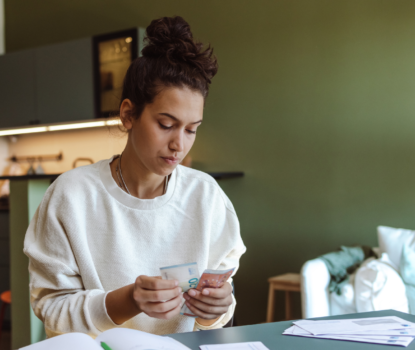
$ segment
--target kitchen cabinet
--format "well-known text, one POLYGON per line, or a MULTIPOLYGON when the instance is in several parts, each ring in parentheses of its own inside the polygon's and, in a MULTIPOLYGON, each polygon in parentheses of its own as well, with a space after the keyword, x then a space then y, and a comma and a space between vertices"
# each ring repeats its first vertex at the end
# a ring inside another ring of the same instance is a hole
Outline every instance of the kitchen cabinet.
MULTIPOLYGON (((82 38, 82 39, 25 50, 0 56, 0 128, 6 128, 26 126, 33 124, 47 124, 63 122, 70 122, 88 119, 94 119, 97 114, 95 110, 93 57, 93 37, 82 38)), ((136 49, 140 52, 143 47, 143 41, 145 32, 145 28, 137 28, 138 45, 136 49)))
POLYGON ((83 38, 83 39, 36 48, 35 51, 35 63, 34 65, 36 77, 35 86, 36 108, 36 115, 39 123, 44 124, 74 121, 94 118, 93 74, 92 49, 92 38, 83 38))
POLYGON ((73 121, 94 118, 93 78, 92 57, 92 37, 41 47, 0 56, 0 128, 19 127, 34 124, 44 124, 73 121))
POLYGON ((17 126, 24 126, 32 123, 36 120, 35 75, 35 50, 25 50, 18 52, 12 53, 0 56, 0 128, 5 128, 17 126))

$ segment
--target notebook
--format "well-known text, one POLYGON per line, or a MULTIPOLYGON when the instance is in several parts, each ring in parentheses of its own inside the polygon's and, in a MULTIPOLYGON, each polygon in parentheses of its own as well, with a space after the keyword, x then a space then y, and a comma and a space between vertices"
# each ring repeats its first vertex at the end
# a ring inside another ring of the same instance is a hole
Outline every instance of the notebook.
POLYGON ((136 330, 124 328, 114 328, 101 333, 95 340, 86 334, 80 333, 70 333, 61 335, 21 348, 23 350, 104 350, 101 346, 101 342, 105 342, 112 350, 190 350, 190 349, 172 338, 164 336, 159 336, 136 330))

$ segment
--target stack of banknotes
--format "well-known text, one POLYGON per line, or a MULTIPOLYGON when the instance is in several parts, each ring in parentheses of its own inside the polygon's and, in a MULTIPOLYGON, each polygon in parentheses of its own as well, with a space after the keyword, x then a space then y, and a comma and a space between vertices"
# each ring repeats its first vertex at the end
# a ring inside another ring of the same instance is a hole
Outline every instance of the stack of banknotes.
MULTIPOLYGON (((205 288, 220 288, 230 277, 235 269, 235 267, 227 270, 219 270, 205 269, 201 277, 199 276, 198 267, 196 262, 170 266, 160 268, 160 272, 163 279, 175 279, 179 281, 179 285, 185 293, 191 288, 201 291, 205 288)), ((198 317, 192 313, 183 301, 183 303, 180 314, 191 317, 198 317)))

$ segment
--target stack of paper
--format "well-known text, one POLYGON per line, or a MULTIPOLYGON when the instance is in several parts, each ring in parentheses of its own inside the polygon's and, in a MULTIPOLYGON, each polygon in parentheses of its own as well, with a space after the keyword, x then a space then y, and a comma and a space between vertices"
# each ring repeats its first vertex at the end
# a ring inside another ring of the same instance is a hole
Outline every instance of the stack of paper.
POLYGON ((325 339, 330 339, 371 343, 391 345, 407 347, 411 343, 415 336, 415 323, 410 322, 395 316, 387 316, 383 317, 364 318, 354 319, 328 320, 315 321, 309 320, 301 320, 293 322, 293 326, 284 331, 284 335, 298 336, 325 339))

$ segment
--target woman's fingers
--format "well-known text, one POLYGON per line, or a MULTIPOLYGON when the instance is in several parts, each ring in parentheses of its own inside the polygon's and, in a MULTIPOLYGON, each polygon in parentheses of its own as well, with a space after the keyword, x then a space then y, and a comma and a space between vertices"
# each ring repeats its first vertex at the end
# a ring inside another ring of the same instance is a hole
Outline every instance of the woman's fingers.
POLYGON ((231 283, 226 282, 222 287, 218 288, 206 288, 202 290, 201 294, 205 295, 209 295, 210 297, 220 299, 224 298, 232 293, 232 286, 229 284, 231 283))
POLYGON ((168 301, 164 302, 148 302, 144 304, 145 312, 158 314, 164 314, 169 312, 181 306, 181 297, 180 295, 168 301))
POLYGON ((166 290, 143 290, 141 294, 142 296, 142 300, 146 302, 165 302, 177 297, 181 295, 182 289, 179 287, 175 287, 174 289, 166 290))
POLYGON ((190 299, 186 301, 186 305, 191 305, 206 314, 213 315, 216 317, 223 314, 227 312, 228 309, 230 304, 221 305, 215 306, 217 305, 208 304, 202 301, 195 299, 190 298, 190 299))
POLYGON ((181 295, 182 289, 178 285, 178 281, 174 280, 164 280, 158 277, 142 276, 138 276, 134 285, 133 297, 140 310, 141 310, 151 317, 165 319, 173 317, 180 312, 181 301, 182 299, 181 295))
POLYGON ((175 308, 163 313, 155 312, 150 311, 145 313, 148 315, 148 316, 160 319, 169 319, 178 315, 179 315, 181 308, 181 296, 179 299, 179 303, 175 308))
POLYGON ((225 283, 222 287, 214 289, 215 288, 209 288, 205 289, 201 292, 197 290, 193 289, 190 290, 186 293, 184 293, 184 297, 186 300, 186 304, 193 313, 198 316, 204 319, 213 319, 227 312, 229 307, 232 303, 232 288, 229 283, 225 283))
POLYGON ((181 294, 182 289, 179 287, 177 287, 177 281, 173 280, 163 280, 155 277, 143 276, 139 276, 136 281, 136 285, 134 298, 140 302, 163 302, 172 299, 176 297, 181 294))
POLYGON ((231 296, 232 292, 232 288, 229 283, 225 283, 225 285, 220 288, 214 289, 213 288, 207 289, 203 289, 202 292, 194 289, 190 289, 184 296, 186 300, 194 299, 199 300, 207 304, 218 306, 228 306, 232 304, 232 298, 231 296))
POLYGON ((193 305, 192 304, 191 302, 187 301, 186 300, 186 304, 190 310, 193 314, 199 317, 207 320, 212 319, 219 318, 217 317, 227 312, 227 308, 224 308, 220 313, 214 314, 210 313, 200 309, 193 305))
POLYGON ((229 295, 225 297, 220 299, 208 296, 203 295, 200 291, 196 291, 196 293, 192 293, 190 294, 189 292, 184 294, 184 298, 187 300, 198 300, 204 303, 214 306, 230 306, 232 303, 232 298, 229 293, 229 295))
POLYGON ((151 276, 139 276, 136 280, 136 284, 138 284, 141 288, 151 290, 155 290, 172 289, 178 286, 178 281, 176 280, 164 280, 159 277, 160 276, 155 277, 151 276))

